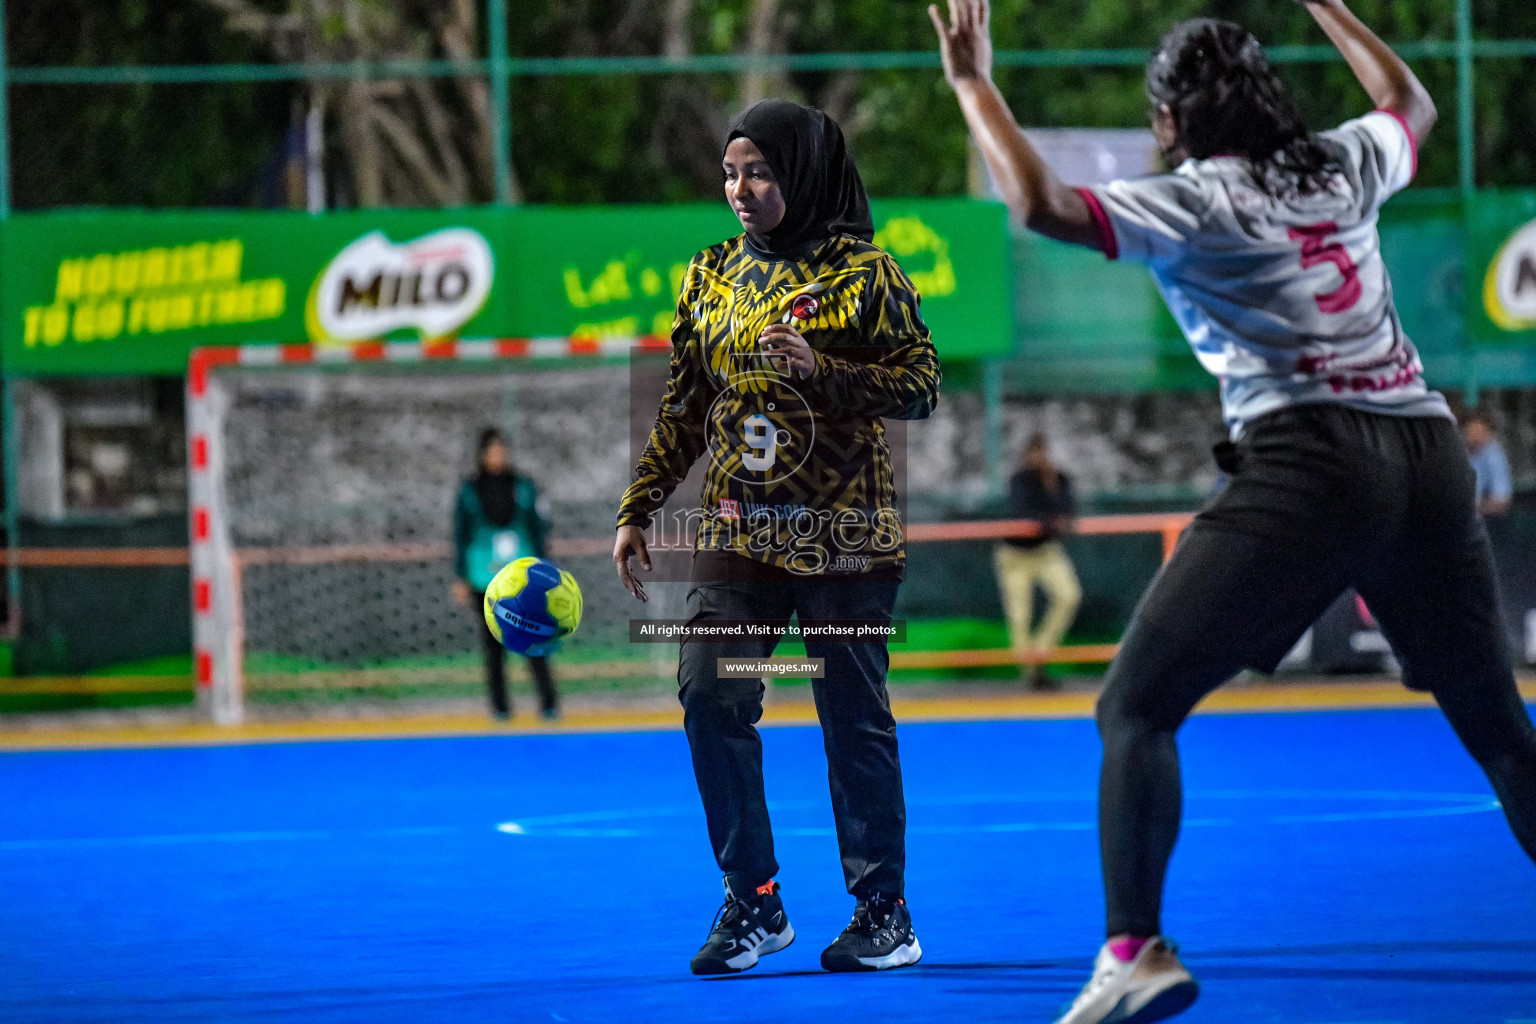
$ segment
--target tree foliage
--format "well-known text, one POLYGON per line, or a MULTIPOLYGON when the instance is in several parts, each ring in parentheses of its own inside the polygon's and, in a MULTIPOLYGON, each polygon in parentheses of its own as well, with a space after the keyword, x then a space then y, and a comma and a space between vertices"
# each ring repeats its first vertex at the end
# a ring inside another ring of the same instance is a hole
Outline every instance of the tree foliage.
MULTIPOLYGON (((16 87, 11 96, 16 201, 26 207, 85 202, 183 206, 271 200, 260 179, 291 143, 291 127, 312 104, 325 111, 328 171, 343 204, 433 205, 487 200, 491 196, 488 87, 481 77, 432 82, 130 87, 16 87)), ((534 202, 648 202, 715 196, 720 139, 731 115, 753 99, 773 93, 817 104, 841 120, 873 194, 940 195, 965 191, 968 148, 959 111, 936 69, 788 73, 518 76, 512 80, 512 163, 521 195, 534 202)), ((12 65, 99 64, 455 56, 484 54, 484 0, 55 0, 51 4, 6 5, 12 65)), ((923 1, 859 0, 513 0, 508 34, 514 56, 667 55, 927 50, 934 44, 923 1)), ((994 31, 1000 48, 1150 48, 1173 21, 1200 13, 1239 20, 1269 44, 1326 42, 1299 4, 1269 0, 995 0, 994 31)), ((999 81, 1024 125, 1130 127, 1146 122, 1139 68, 1001 69, 999 81)), ((1482 185, 1536 185, 1536 152, 1525 127, 1536 119, 1536 82, 1526 61, 1510 58, 1477 62, 1476 168, 1482 185)), ((1343 64, 1291 64, 1283 70, 1314 127, 1325 127, 1366 109, 1368 101, 1343 64)), ((1455 0, 1354 0, 1353 7, 1389 41, 1453 38, 1455 0)), ((1456 179, 1455 67, 1449 59, 1413 62, 1442 109, 1441 124, 1423 151, 1420 184, 1451 185, 1456 179)), ((1479 37, 1536 39, 1536 5, 1474 0, 1479 37)))
MULTIPOLYGON (((451 206, 489 198, 494 192, 491 159, 492 128, 488 85, 482 77, 473 75, 446 79, 319 81, 308 87, 306 101, 326 127, 351 196, 359 206, 451 206)), ((476 0, 288 0, 276 9, 248 0, 201 0, 224 15, 230 32, 252 39, 278 61, 327 63, 397 59, 472 59, 481 55, 480 14, 476 0)))
MULTIPOLYGON (((14 86, 9 93, 10 145, 14 206, 23 209, 86 204, 156 206, 234 204, 260 198, 263 166, 280 147, 288 126, 292 87, 282 84, 233 84, 229 85, 14 86)), ((218 15, 197 3, 154 0, 50 0, 46 3, 5 4, 7 60, 11 66, 59 65, 70 66, 233 62, 260 59, 248 43, 226 32, 218 15)))

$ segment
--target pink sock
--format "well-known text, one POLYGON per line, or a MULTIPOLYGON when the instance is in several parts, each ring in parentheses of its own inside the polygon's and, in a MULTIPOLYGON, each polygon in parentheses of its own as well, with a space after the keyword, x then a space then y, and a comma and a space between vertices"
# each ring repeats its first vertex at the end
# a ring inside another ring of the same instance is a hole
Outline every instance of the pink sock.
POLYGON ((1140 951, 1151 939, 1140 937, 1126 937, 1110 941, 1108 945, 1111 952, 1121 962, 1132 962, 1140 951))

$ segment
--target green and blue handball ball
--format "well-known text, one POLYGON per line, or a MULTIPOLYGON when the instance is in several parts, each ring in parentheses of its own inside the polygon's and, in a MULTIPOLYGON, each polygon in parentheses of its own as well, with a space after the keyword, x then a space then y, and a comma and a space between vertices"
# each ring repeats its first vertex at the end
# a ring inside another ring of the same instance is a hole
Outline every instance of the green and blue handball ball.
POLYGON ((485 591, 484 619, 492 634, 510 651, 532 657, 542 657, 554 653, 579 625, 583 606, 581 591, 574 577, 550 561, 534 557, 524 557, 511 562, 500 570, 485 591))

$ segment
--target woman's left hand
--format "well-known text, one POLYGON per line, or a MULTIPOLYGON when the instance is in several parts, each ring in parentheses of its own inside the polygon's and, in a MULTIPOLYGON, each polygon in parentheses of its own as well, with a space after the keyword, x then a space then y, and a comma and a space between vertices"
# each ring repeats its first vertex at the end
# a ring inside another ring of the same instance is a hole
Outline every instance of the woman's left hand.
POLYGON ((784 359, 787 366, 803 378, 811 376, 815 370, 815 360, 813 350, 801 333, 788 323, 777 323, 769 326, 763 331, 758 340, 764 355, 784 359))

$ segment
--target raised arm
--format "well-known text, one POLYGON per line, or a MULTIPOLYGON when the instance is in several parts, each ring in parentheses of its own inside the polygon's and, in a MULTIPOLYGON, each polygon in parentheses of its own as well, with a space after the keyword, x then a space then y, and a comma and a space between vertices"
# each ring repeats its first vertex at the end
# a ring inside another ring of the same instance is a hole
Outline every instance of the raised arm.
POLYGON ((1399 115, 1412 133, 1415 141, 1421 144, 1436 122, 1438 114, 1432 98, 1414 73, 1402 59, 1346 6, 1343 0, 1303 0, 1308 10, 1342 55, 1364 89, 1378 108, 1399 115))
POLYGON ((1103 234, 1086 200, 1078 190, 1063 183, 1027 140, 991 78, 992 49, 989 33, 989 8, 985 0, 948 0, 950 22, 947 26, 935 5, 928 10, 938 34, 945 76, 957 95, 963 114, 1006 204, 1027 228, 1062 241, 1103 250, 1103 234))

